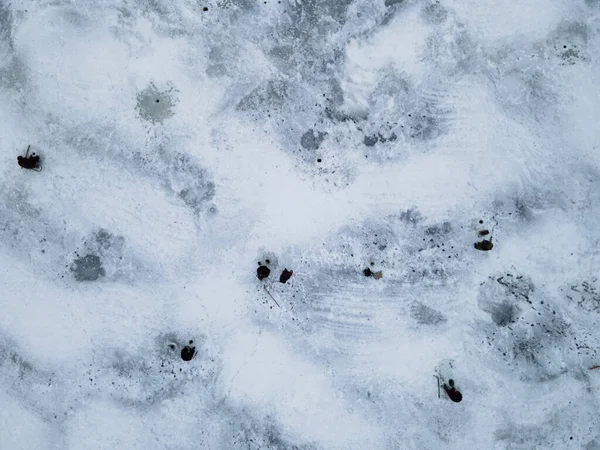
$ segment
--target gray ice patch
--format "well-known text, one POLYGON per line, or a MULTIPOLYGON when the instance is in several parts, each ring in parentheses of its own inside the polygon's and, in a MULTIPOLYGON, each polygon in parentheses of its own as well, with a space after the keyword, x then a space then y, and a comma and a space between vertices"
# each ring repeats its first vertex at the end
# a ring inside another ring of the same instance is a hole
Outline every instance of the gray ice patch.
POLYGON ((294 18, 300 18, 303 22, 311 25, 315 25, 324 17, 328 17, 343 25, 346 21, 347 11, 349 6, 354 0, 338 0, 332 1, 310 0, 305 0, 301 2, 294 1, 289 3, 290 15, 294 18))
POLYGON ((595 439, 591 440, 593 441, 588 442, 584 448, 586 449, 584 450, 600 450, 600 443, 595 439))
POLYGON ((141 118, 152 123, 161 123, 174 115, 173 109, 176 103, 174 88, 170 87, 165 90, 161 91, 152 83, 137 95, 137 103, 136 108, 141 118))
POLYGON ((531 209, 527 204, 529 199, 516 198, 515 201, 516 215, 521 219, 528 222, 534 220, 534 215, 531 209))
POLYGON ((330 87, 329 100, 332 105, 338 106, 344 104, 344 93, 343 89, 339 80, 334 78, 330 80, 330 87))
POLYGON ((370 147, 372 147, 376 145, 379 140, 378 136, 376 135, 371 135, 367 136, 364 136, 363 142, 365 146, 370 147))
POLYGON ((199 211, 200 207, 206 202, 210 201, 214 197, 215 193, 215 186, 213 182, 209 182, 197 189, 186 188, 179 191, 178 195, 188 207, 192 208, 195 211, 199 211))
POLYGON ((326 133, 322 132, 316 132, 312 129, 310 129, 302 135, 300 143, 302 147, 308 150, 317 150, 325 139, 326 133))
POLYGON ((99 247, 103 249, 107 249, 111 247, 114 238, 113 234, 104 229, 100 228, 96 233, 95 236, 95 240, 99 247))
POLYGON ((441 134, 441 122, 435 117, 431 115, 422 115, 416 114, 414 115, 409 115, 412 117, 408 121, 408 133, 411 138, 423 140, 433 140, 441 134))
POLYGON ((405 211, 401 212, 399 217, 400 221, 411 225, 415 225, 423 219, 422 215, 419 213, 417 209, 413 208, 412 208, 405 211))
POLYGON ((289 62, 293 56, 294 52, 294 48, 290 45, 279 45, 274 47, 270 50, 269 55, 275 58, 284 61, 287 65, 289 62))
POLYGON ((12 31, 13 27, 13 15, 11 10, 2 2, 0 5, 0 39, 6 39, 9 43, 11 50, 13 46, 13 35, 12 31))
POLYGON ((28 74, 27 73, 27 68, 20 58, 15 55, 8 58, 9 60, 4 67, 0 67, 0 86, 9 89, 13 89, 17 90, 23 87, 27 81, 28 74))
POLYGON ((439 312, 419 302, 416 302, 411 305, 410 310, 411 316, 419 323, 425 325, 437 325, 446 322, 447 320, 445 316, 439 312))
POLYGON ((504 327, 516 321, 520 312, 517 306, 507 301, 491 306, 491 317, 495 324, 501 327, 504 327))
POLYGON ((102 262, 99 256, 91 254, 86 255, 76 259, 71 267, 71 271, 73 272, 74 276, 77 281, 95 281, 100 277, 105 275, 105 271, 102 266, 102 262))
POLYGON ((258 86, 240 100, 236 106, 236 109, 241 111, 266 110, 273 108, 280 108, 284 106, 290 94, 290 87, 286 81, 280 80, 270 80, 264 85, 258 86))
POLYGON ((240 446, 231 446, 228 448, 262 449, 267 450, 318 450, 314 445, 290 441, 288 437, 283 434, 276 425, 274 419, 268 416, 264 417, 257 417, 250 414, 250 412, 244 410, 236 412, 235 417, 237 418, 232 436, 233 441, 240 446))
POLYGON ((437 2, 433 2, 423 7, 422 14, 426 21, 433 24, 439 24, 445 21, 447 17, 448 13, 446 9, 437 2))
POLYGON ((521 307, 526 303, 531 304, 530 296, 535 288, 529 279, 522 276, 515 276, 511 274, 506 274, 497 278, 491 277, 481 285, 478 297, 479 307, 490 315, 493 322, 500 327, 504 327, 517 321, 521 312, 521 307))
POLYGON ((77 281, 94 281, 101 277, 105 277, 108 279, 124 275, 124 271, 131 271, 131 261, 129 258, 123 259, 123 251, 125 242, 125 238, 114 234, 103 228, 95 229, 84 241, 75 253, 76 258, 70 266, 70 270, 77 281))
POLYGON ((256 7, 257 3, 251 0, 217 0, 217 6, 220 8, 226 9, 230 8, 235 9, 250 10, 256 7))
POLYGON ((77 10, 78 9, 72 8, 74 9, 64 9, 61 19, 63 19, 67 22, 73 26, 78 28, 82 28, 86 27, 89 23, 89 19, 84 15, 77 10))
POLYGON ((230 76, 234 74, 234 70, 236 66, 232 62, 237 60, 239 56, 235 49, 230 46, 222 45, 224 44, 220 42, 209 50, 206 70, 206 74, 210 77, 230 76))
POLYGON ((171 171, 166 183, 181 200, 196 213, 200 213, 204 208, 206 204, 214 198, 215 194, 215 185, 212 181, 208 181, 209 174, 192 159, 187 154, 181 153, 177 153, 174 157, 170 158, 168 162, 171 166, 171 171))
POLYGON ((425 229, 425 234, 429 236, 441 236, 449 234, 452 230, 452 226, 450 222, 445 221, 441 225, 437 225, 437 224, 429 227, 425 229))

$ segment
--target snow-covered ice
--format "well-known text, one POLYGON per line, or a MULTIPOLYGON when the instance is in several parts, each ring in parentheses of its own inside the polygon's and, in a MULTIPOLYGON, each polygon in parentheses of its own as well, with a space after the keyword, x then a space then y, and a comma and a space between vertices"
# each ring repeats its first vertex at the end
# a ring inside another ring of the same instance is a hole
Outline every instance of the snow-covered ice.
POLYGON ((600 2, 596 0, 0 0, 0 450, 167 449, 600 449, 600 370, 589 370, 600 363, 600 2), (439 396, 435 374, 454 378, 464 397, 460 404, 439 396), (29 146, 42 157, 42 172, 21 169, 15 160, 29 146), (474 249, 485 229, 494 243, 491 252, 474 249), (261 282, 255 277, 258 264, 268 262, 272 275, 261 282), (195 346, 195 358, 185 362, 180 354, 185 345, 195 346), (287 284, 277 282, 284 267, 294 272, 287 284), (384 275, 380 280, 362 274, 366 268, 384 275))

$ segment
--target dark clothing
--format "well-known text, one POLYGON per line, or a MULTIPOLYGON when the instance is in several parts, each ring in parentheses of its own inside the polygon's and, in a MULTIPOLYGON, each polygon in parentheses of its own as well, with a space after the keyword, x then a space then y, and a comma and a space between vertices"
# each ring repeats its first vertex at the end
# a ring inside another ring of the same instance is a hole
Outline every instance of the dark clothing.
POLYGON ((474 248, 483 251, 487 251, 492 250, 493 246, 492 242, 487 240, 483 240, 480 242, 478 242, 474 244, 474 248))
POLYGON ((266 266, 259 266, 257 270, 257 276, 259 280, 263 280, 263 279, 268 277, 270 273, 270 269, 266 266))
POLYGON ((444 383, 443 387, 446 393, 451 400, 458 403, 462 401, 462 394, 455 387, 451 387, 444 383))
POLYGON ((40 159, 40 157, 36 155, 32 155, 27 157, 19 156, 17 157, 18 163, 22 168, 30 169, 34 169, 38 167, 40 159))
POLYGON ((293 273, 293 271, 288 271, 287 268, 283 270, 279 281, 282 283, 286 283, 291 277, 293 273))
POLYGON ((187 346, 185 346, 181 351, 181 356, 182 360, 186 361, 190 361, 194 357, 195 353, 195 347, 187 346))

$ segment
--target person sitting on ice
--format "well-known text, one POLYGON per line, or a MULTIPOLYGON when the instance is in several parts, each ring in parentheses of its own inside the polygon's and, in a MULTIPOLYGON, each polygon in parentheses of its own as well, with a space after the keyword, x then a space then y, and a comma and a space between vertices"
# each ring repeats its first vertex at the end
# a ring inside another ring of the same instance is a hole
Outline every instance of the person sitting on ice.
POLYGON ((457 403, 462 401, 462 394, 455 388, 453 379, 449 379, 451 380, 448 380, 448 384, 444 383, 443 387, 446 393, 451 400, 457 403))
POLYGON ((28 146, 25 156, 18 156, 17 159, 19 166, 26 169, 32 169, 36 170, 37 169, 41 170, 41 167, 39 165, 40 161, 40 157, 34 153, 28 155, 31 146, 28 146))
POLYGON ((270 269, 266 266, 264 265, 260 265, 257 269, 257 278, 260 280, 262 280, 268 277, 270 273, 270 269))
POLYGON ((285 284, 291 277, 293 275, 293 271, 288 271, 286 267, 282 272, 280 276, 280 282, 285 284))

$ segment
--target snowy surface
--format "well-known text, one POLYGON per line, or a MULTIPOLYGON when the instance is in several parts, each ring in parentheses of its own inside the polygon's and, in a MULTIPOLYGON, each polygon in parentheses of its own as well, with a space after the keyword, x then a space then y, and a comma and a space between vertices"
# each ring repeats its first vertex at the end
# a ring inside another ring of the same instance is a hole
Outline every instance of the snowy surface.
POLYGON ((600 449, 600 370, 588 370, 600 360, 600 1, 596 0, 0 0, 0 449, 278 449, 600 449), (460 404, 438 397, 435 373, 454 378, 464 397, 460 404), (29 145, 43 157, 43 172, 21 170, 15 161, 29 145), (490 230, 495 248, 486 253, 473 248, 481 229, 490 230), (280 307, 267 295, 255 271, 268 258, 273 272, 264 282, 280 307), (182 361, 179 351, 192 339, 198 353, 192 361, 182 361), (277 281, 283 267, 295 271, 287 285, 277 281), (363 276, 366 267, 384 274, 380 280, 363 276))

